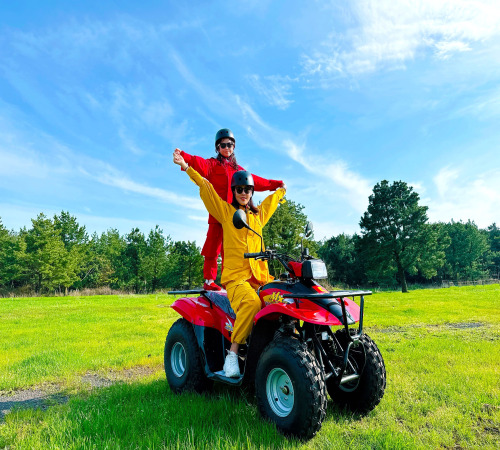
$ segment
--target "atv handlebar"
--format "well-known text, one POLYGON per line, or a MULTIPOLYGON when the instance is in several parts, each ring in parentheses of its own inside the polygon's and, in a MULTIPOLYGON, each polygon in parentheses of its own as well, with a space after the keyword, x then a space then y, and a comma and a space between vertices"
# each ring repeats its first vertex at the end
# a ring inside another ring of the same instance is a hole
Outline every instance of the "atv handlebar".
POLYGON ((294 260, 286 255, 277 253, 276 250, 267 250, 255 253, 244 253, 244 258, 254 258, 257 260, 278 260, 289 273, 292 270, 287 263, 294 260))
POLYGON ((244 253, 244 258, 252 258, 265 257, 267 256, 266 252, 258 252, 256 253, 244 253))
POLYGON ((248 258, 263 259, 267 260, 274 259, 277 255, 275 250, 265 250, 267 251, 263 251, 255 253, 244 253, 244 258, 248 258))

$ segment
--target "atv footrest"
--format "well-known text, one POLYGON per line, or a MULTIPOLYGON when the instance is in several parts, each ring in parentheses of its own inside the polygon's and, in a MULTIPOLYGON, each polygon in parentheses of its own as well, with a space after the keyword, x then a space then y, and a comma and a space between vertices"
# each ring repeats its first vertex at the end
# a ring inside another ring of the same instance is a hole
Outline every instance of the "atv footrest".
POLYGON ((243 379, 243 375, 239 375, 241 376, 237 378, 230 378, 225 376, 225 374, 224 370, 220 370, 220 371, 214 373, 210 376, 208 377, 228 384, 235 385, 241 385, 243 379))

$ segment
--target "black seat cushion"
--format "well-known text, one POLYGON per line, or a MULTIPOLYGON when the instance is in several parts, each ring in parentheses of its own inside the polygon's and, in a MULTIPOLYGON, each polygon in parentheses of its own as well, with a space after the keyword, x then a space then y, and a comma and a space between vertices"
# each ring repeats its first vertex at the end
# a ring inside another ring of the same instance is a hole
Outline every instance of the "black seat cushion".
POLYGON ((209 299, 212 303, 224 311, 227 315, 233 319, 235 319, 236 315, 233 310, 227 297, 227 295, 218 293, 214 291, 208 291, 202 294, 209 299))

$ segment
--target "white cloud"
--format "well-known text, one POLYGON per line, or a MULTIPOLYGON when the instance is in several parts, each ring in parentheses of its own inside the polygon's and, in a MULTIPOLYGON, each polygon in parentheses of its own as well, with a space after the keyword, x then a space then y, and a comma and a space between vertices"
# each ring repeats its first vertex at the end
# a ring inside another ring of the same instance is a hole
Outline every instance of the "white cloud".
POLYGON ((447 222, 451 220, 460 221, 474 220, 477 225, 484 228, 493 223, 500 221, 500 169, 496 168, 471 175, 469 170, 447 166, 440 170, 434 178, 434 183, 438 193, 437 197, 428 200, 429 209, 428 213, 431 221, 442 221, 447 222))
POLYGON ((119 188, 124 190, 160 200, 170 204, 173 204, 187 208, 196 210, 205 211, 205 208, 200 199, 197 198, 179 195, 177 193, 158 188, 152 187, 133 181, 119 172, 113 169, 100 173, 94 177, 98 181, 103 184, 119 188))
POLYGON ((496 0, 449 0, 445 1, 425 0, 402 1, 386 0, 355 0, 349 3, 354 24, 343 33, 331 32, 320 46, 303 57, 303 66, 308 74, 324 77, 354 76, 386 68, 403 68, 406 62, 415 58, 421 53, 430 52, 440 59, 446 59, 459 52, 470 51, 474 45, 500 36, 500 3, 496 0))
POLYGON ((207 223, 208 217, 208 212, 207 215, 203 216, 199 216, 187 215, 188 219, 199 222, 203 222, 207 223))
POLYGON ((40 179, 46 179, 51 169, 36 155, 34 154, 27 158, 20 155, 11 149, 6 150, 0 146, 0 176, 4 178, 25 177, 40 179))
POLYGON ((426 190, 426 189, 422 182, 407 182, 408 186, 412 187, 415 192, 419 193, 419 195, 425 194, 426 190))
POLYGON ((274 75, 276 76, 271 76, 261 77, 257 74, 253 74, 246 77, 257 93, 259 97, 265 99, 271 106, 275 106, 281 110, 285 110, 294 102, 288 98, 291 94, 290 92, 292 79, 286 75, 285 77, 274 75))
POLYGON ((436 56, 440 59, 447 59, 451 57, 453 53, 461 52, 470 51, 472 50, 468 43, 463 42, 459 41, 451 41, 447 42, 439 42, 435 44, 436 52, 435 51, 436 56))
POLYGON ((260 117, 249 104, 244 101, 237 95, 235 95, 234 98, 242 116, 242 122, 246 124, 247 132, 255 138, 262 136, 267 135, 271 138, 273 138, 273 142, 276 142, 277 138, 273 137, 284 133, 277 130, 275 130, 260 117))
POLYGON ((351 235, 355 233, 359 234, 360 230, 358 224, 354 222, 342 222, 340 217, 334 221, 327 222, 315 220, 314 223, 314 239, 317 240, 329 239, 334 236, 337 236, 342 233, 351 235))
POLYGON ((459 175, 459 169, 447 167, 442 168, 434 178, 433 180, 435 184, 439 194, 440 198, 446 197, 450 191, 450 190, 454 189, 453 184, 458 179, 459 175))
POLYGON ((325 179, 333 181, 341 190, 339 194, 345 197, 356 211, 361 212, 365 210, 368 202, 368 197, 371 193, 372 187, 371 182, 349 168, 348 164, 341 160, 334 160, 316 153, 297 143, 295 138, 290 137, 290 134, 274 128, 268 124, 254 111, 252 107, 237 96, 236 101, 242 112, 248 134, 262 145, 267 145, 272 151, 285 153, 288 157, 300 165, 308 172, 316 176, 310 180, 310 184, 317 183, 323 185, 325 179))
POLYGON ((329 179, 338 186, 343 189, 343 194, 349 201, 352 207, 359 212, 365 211, 368 202, 368 198, 372 190, 371 183, 360 175, 351 170, 345 162, 340 160, 334 161, 328 159, 311 153, 290 140, 284 140, 283 146, 291 158, 300 164, 309 172, 322 179, 329 179))
POLYGON ((474 99, 472 103, 464 107, 458 109, 452 113, 451 118, 472 115, 484 120, 491 119, 500 115, 500 89, 493 89, 495 90, 488 91, 483 95, 481 95, 474 99))
POLYGON ((18 138, 13 131, 3 127, 8 122, 0 121, 0 184, 11 190, 13 179, 16 184, 19 179, 27 180, 21 185, 26 188, 30 183, 34 182, 35 189, 42 184, 68 186, 74 183, 75 177, 79 177, 88 179, 129 192, 156 199, 163 202, 199 211, 206 211, 199 197, 184 196, 173 192, 151 186, 132 180, 126 175, 109 164, 97 159, 80 155, 65 147, 49 136, 29 134, 24 138, 18 138))

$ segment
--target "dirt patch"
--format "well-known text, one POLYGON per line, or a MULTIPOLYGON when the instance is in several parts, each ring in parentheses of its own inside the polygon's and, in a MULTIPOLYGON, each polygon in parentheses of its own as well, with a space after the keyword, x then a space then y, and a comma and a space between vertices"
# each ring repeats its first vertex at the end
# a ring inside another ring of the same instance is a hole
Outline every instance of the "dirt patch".
POLYGON ((484 412, 492 413, 492 412, 500 410, 500 405, 494 405, 485 403, 481 406, 481 410, 484 412))
MULTIPOLYGON (((12 392, 0 392, 0 423, 4 421, 6 415, 14 409, 23 408, 41 409, 44 410, 53 405, 66 403, 70 397, 63 392, 63 386, 59 384, 48 384, 37 387, 19 390, 12 392)), ((87 372, 81 377, 80 381, 84 387, 96 389, 110 386, 122 382, 128 382, 148 376, 158 371, 158 368, 154 368, 140 366, 118 371, 110 371, 103 374, 101 373, 87 372)))
POLYGON ((488 326, 484 323, 478 322, 462 322, 458 323, 447 323, 443 324, 421 325, 420 324, 410 325, 402 327, 396 326, 378 329, 374 328, 377 332, 386 333, 402 333, 411 330, 427 328, 438 329, 446 329, 444 328, 453 329, 467 329, 478 328, 488 326))
POLYGON ((27 408, 40 409, 44 410, 53 405, 68 402, 68 397, 61 392, 49 393, 51 392, 38 388, 34 389, 28 389, 17 391, 15 394, 6 396, 0 394, 0 422, 4 421, 5 415, 15 408, 27 408))
MULTIPOLYGON (((484 417, 478 417, 478 424, 485 432, 496 435, 500 435, 500 429, 497 422, 492 419, 484 417)), ((494 410, 498 410, 500 408, 497 406, 489 405, 484 403, 482 410, 490 413, 494 410)))
POLYGON ((477 328, 485 326, 485 324, 478 322, 465 322, 461 323, 448 323, 444 325, 451 328, 464 329, 473 328, 477 328))
POLYGON ((88 372, 81 377, 81 383, 88 384, 93 388, 97 388, 106 387, 119 382, 133 381, 134 379, 138 379, 155 373, 158 369, 154 369, 149 367, 137 366, 137 367, 126 369, 119 371, 109 371, 104 374, 100 373, 88 372))

